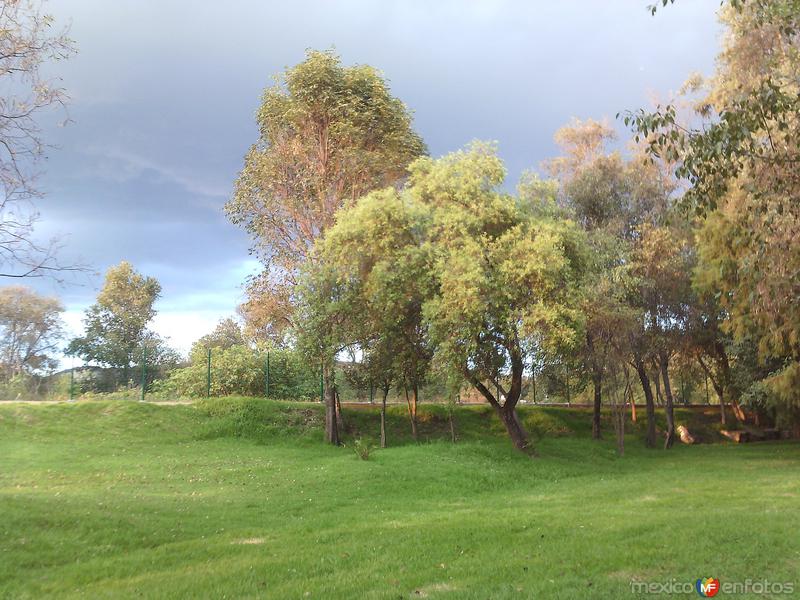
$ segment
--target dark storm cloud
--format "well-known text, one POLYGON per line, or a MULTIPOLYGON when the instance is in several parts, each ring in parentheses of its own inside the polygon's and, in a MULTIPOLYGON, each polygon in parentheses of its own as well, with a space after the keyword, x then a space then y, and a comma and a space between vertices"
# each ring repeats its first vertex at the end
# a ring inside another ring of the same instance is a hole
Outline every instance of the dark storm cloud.
MULTIPOLYGON (((101 271, 124 258, 160 280, 164 287, 162 310, 201 310, 220 315, 233 309, 240 296, 239 284, 249 269, 246 236, 225 220, 222 210, 246 151, 258 134, 252 117, 270 77, 302 59, 306 48, 336 48, 346 63, 367 63, 382 69, 396 94, 415 111, 415 124, 435 156, 453 150, 474 139, 497 140, 513 185, 523 169, 534 167, 554 152, 552 133, 572 117, 611 117, 620 110, 648 105, 652 93, 665 97, 693 71, 710 72, 717 44, 716 0, 683 1, 651 17, 645 6, 652 0, 503 2, 455 1, 366 1, 218 2, 62 0, 48 5, 60 23, 70 23, 80 54, 55 68, 73 97, 70 126, 49 129, 46 136, 61 147, 51 153, 44 184, 50 194, 42 203, 42 234, 69 233, 67 257, 81 257, 101 271)), ((88 286, 59 290, 74 307, 90 302, 101 279, 95 277, 88 286)))

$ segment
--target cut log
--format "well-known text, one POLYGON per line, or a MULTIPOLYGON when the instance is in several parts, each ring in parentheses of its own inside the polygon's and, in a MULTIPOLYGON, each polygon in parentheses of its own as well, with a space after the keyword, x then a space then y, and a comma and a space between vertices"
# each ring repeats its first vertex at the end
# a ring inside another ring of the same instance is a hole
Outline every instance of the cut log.
POLYGON ((749 431, 739 430, 730 431, 728 430, 721 430, 720 433, 724 436, 730 439, 736 443, 745 443, 751 441, 751 437, 749 431))
POLYGON ((677 428, 677 432, 679 436, 680 441, 685 444, 690 445, 695 443, 695 439, 684 425, 679 425, 677 428))

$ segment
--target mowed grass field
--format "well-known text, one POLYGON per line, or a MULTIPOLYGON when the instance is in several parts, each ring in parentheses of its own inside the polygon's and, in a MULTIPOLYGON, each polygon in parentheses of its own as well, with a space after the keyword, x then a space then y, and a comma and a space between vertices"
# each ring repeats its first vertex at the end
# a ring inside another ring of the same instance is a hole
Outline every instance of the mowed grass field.
MULTIPOLYGON (((638 431, 631 431, 624 458, 617 458, 611 431, 601 443, 589 439, 589 412, 554 408, 523 408, 522 415, 539 451, 536 459, 514 451, 493 415, 484 407, 459 408, 456 417, 459 441, 452 445, 443 408, 423 409, 420 444, 411 443, 402 407, 393 407, 389 419, 390 448, 373 451, 366 462, 353 453, 352 440, 377 438, 377 409, 346 409, 346 448, 331 448, 321 444, 321 406, 246 399, 220 399, 183 407, 109 401, 48 405, 3 404, 0 411, 0 596, 15 598, 633 598, 630 581, 690 581, 710 575, 724 581, 763 580, 800 582, 800 443, 679 445, 670 451, 643 449, 638 431)), ((679 423, 699 418, 679 411, 679 423)))

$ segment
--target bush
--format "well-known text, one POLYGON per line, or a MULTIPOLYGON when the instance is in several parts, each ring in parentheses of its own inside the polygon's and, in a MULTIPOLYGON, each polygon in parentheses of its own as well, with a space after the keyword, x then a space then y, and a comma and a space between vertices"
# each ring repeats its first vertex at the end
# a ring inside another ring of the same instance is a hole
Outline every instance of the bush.
MULTIPOLYGON (((225 349, 218 348, 212 349, 211 362, 211 379, 210 396, 264 396, 266 392, 266 352, 253 349, 245 345, 235 345, 225 349)), ((318 373, 308 367, 300 354, 289 350, 271 350, 269 355, 270 361, 270 397, 298 400, 316 399, 319 392, 318 373)), ((199 397, 206 396, 208 389, 208 359, 205 351, 201 347, 192 353, 189 366, 174 370, 167 379, 154 385, 153 392, 160 395, 199 397)))
POLYGON ((368 442, 364 442, 360 439, 356 439, 353 445, 353 449, 355 453, 360 459, 365 460, 369 460, 370 455, 372 447, 368 442))
POLYGON ((33 388, 35 387, 34 378, 28 374, 20 373, 1 383, 0 384, 0 399, 5 400, 22 400, 29 399, 35 393, 33 388))

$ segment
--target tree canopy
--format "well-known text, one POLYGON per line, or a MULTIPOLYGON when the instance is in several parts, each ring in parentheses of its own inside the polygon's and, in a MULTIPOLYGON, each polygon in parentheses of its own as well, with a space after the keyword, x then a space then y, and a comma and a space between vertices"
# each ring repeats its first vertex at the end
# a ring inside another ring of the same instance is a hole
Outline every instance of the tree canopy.
POLYGON ((72 340, 66 353, 78 356, 87 361, 126 370, 140 357, 144 341, 153 337, 146 327, 156 314, 154 304, 161 291, 161 286, 155 278, 141 275, 125 260, 107 271, 103 287, 97 297, 97 302, 87 309, 84 321, 85 330, 84 335, 72 340))
POLYGON ((366 65, 345 67, 334 52, 309 51, 305 61, 288 69, 265 91, 256 118, 261 135, 247 155, 232 198, 225 208, 229 218, 252 236, 254 250, 264 263, 265 271, 250 282, 248 292, 251 300, 244 305, 243 313, 250 327, 265 335, 279 338, 291 322, 294 289, 299 269, 309 255, 314 241, 333 223, 336 210, 372 190, 398 183, 406 177, 408 164, 426 151, 424 143, 414 131, 410 112, 400 100, 393 96, 386 81, 376 69, 366 65))

